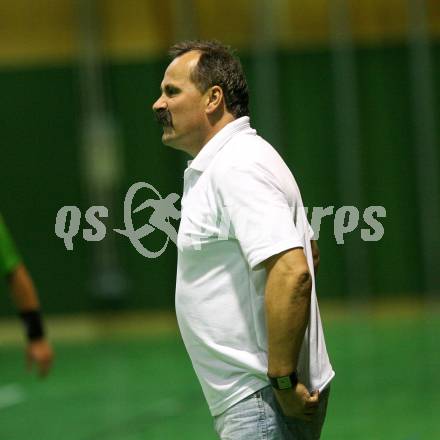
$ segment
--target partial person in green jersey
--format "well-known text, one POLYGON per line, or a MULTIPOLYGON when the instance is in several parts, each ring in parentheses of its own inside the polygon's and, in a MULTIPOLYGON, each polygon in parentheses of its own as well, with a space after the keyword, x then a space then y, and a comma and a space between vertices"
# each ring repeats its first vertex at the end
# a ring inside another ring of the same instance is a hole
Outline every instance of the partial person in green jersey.
POLYGON ((53 352, 51 346, 46 337, 42 318, 40 310, 40 306, 37 292, 30 276, 18 253, 1 214, 0 215, 0 274, 5 277, 12 294, 13 299, 25 327, 27 340, 26 353, 27 368, 31 369, 33 365, 36 365, 39 375, 44 376, 49 372, 52 365, 53 357, 53 352))

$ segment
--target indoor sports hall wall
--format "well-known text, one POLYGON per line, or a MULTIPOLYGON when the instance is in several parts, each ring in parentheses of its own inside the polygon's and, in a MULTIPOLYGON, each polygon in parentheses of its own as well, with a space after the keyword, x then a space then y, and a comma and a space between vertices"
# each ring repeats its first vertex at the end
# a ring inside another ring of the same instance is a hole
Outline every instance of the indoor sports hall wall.
MULTIPOLYGON (((358 2, 352 13, 355 69, 354 74, 361 152, 361 199, 346 199, 341 192, 337 156, 338 138, 336 114, 341 103, 336 95, 334 80, 334 54, 329 44, 329 30, 325 23, 327 2, 304 2, 304 13, 301 18, 288 9, 289 2, 281 2, 286 9, 270 51, 259 53, 258 63, 274 63, 274 82, 266 86, 277 95, 278 109, 262 103, 256 51, 249 11, 250 2, 237 1, 237 14, 224 30, 227 8, 208 9, 205 2, 198 1, 193 22, 197 37, 217 37, 238 48, 249 82, 251 97, 251 116, 258 131, 276 144, 298 180, 307 207, 354 205, 361 209, 371 205, 384 205, 388 216, 382 220, 386 233, 380 242, 361 242, 360 228, 346 236, 346 243, 354 249, 366 249, 368 284, 356 288, 347 284, 347 270, 356 266, 357 252, 353 254, 354 263, 347 265, 345 245, 338 245, 333 234, 333 217, 323 219, 319 243, 323 254, 318 284, 321 297, 342 299, 370 296, 421 295, 425 292, 420 241, 420 223, 416 184, 414 111, 409 46, 405 39, 407 16, 401 12, 403 2, 358 2)), ((94 271, 96 250, 103 244, 86 242, 78 235, 74 240, 74 249, 69 253, 54 232, 56 212, 64 205, 76 205, 84 212, 92 204, 81 176, 83 171, 80 158, 82 105, 75 41, 73 3, 44 0, 37 8, 33 2, 1 2, 0 15, 4 38, 0 38, 0 120, 2 124, 0 208, 38 285, 47 312, 75 312, 104 307, 143 308, 172 308, 176 251, 172 244, 158 259, 147 259, 138 254, 125 237, 114 236, 120 278, 106 283, 119 283, 118 294, 112 298, 96 295, 97 286, 101 281, 94 271)), ((123 176, 115 193, 115 209, 110 214, 107 235, 113 234, 110 227, 122 228, 124 195, 133 182, 144 181, 155 186, 163 196, 171 192, 181 193, 182 177, 186 156, 161 145, 159 129, 153 119, 151 105, 157 96, 166 61, 166 48, 177 36, 186 34, 174 16, 178 2, 144 2, 131 0, 122 9, 116 1, 100 2, 104 52, 103 75, 106 101, 116 122, 119 144, 123 152, 123 176)), ((435 2, 428 2, 435 108, 440 109, 440 11, 435 2)), ((0 314, 12 312, 5 293, 0 298, 0 314)), ((162 238, 158 233, 148 241, 152 248, 161 246, 162 238)))

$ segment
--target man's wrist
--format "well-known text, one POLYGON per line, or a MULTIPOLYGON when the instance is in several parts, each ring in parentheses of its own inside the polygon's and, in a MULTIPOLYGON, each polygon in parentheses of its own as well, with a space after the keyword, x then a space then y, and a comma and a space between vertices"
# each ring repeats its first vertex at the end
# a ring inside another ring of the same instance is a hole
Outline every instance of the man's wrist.
POLYGON ((268 374, 268 377, 272 387, 277 390, 283 390, 295 388, 298 382, 298 377, 296 371, 293 372, 287 375, 279 376, 273 376, 268 374))
POLYGON ((44 328, 42 320, 41 312, 38 310, 29 310, 27 311, 23 311, 19 313, 21 319, 25 327, 26 334, 28 341, 34 341, 38 340, 43 339, 45 335, 44 328))

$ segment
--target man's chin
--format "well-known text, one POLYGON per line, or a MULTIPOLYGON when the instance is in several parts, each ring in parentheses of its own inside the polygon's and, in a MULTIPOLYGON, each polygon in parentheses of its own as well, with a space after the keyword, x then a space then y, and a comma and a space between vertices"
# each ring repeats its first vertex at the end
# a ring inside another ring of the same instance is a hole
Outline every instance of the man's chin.
POLYGON ((175 135, 172 130, 168 129, 164 129, 164 131, 162 135, 162 143, 167 146, 172 148, 179 149, 177 145, 176 144, 176 139, 175 135))
POLYGON ((169 137, 173 130, 172 131, 172 127, 166 125, 162 125, 162 140, 167 139, 165 138, 169 137))
POLYGON ((168 129, 164 128, 164 130, 162 136, 162 142, 166 145, 168 145, 168 142, 172 142, 173 137, 173 133, 168 129))

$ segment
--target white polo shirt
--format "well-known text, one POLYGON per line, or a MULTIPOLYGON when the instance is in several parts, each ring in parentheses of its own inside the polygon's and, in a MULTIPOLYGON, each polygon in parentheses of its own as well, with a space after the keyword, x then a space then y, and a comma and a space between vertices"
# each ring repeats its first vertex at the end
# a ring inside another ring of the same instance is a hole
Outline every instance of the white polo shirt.
MULTIPOLYGON (((180 228, 178 234, 178 257, 176 291, 176 313, 182 337, 201 385, 212 415, 217 415, 254 392, 268 385, 267 372, 267 340, 265 322, 264 298, 266 272, 261 263, 271 256, 292 248, 303 247, 313 277, 313 261, 310 244, 311 230, 304 211, 300 193, 292 174, 277 152, 250 127, 248 117, 242 117, 227 125, 206 144, 185 171, 180 228)), ((326 349, 313 280, 309 324, 301 350, 298 366, 299 380, 311 390, 326 388, 334 375, 326 349)))

